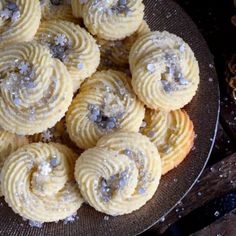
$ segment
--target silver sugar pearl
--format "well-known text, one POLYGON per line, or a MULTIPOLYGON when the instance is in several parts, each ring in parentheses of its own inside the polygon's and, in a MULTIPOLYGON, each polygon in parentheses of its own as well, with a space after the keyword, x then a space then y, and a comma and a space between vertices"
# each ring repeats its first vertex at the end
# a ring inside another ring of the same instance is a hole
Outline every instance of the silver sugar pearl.
POLYGON ((108 122, 106 125, 107 130, 108 129, 112 129, 116 127, 114 126, 116 126, 114 122, 108 122))
POLYGON ((138 190, 139 194, 143 195, 145 193, 145 189, 142 187, 138 190))
POLYGON ((217 217, 221 214, 220 213, 219 211, 215 211, 214 214, 215 217, 217 217))
POLYGON ((180 45, 179 48, 180 52, 184 52, 185 50, 185 44, 184 43, 180 45))
POLYGON ((177 82, 178 81, 180 85, 188 85, 189 83, 189 81, 188 81, 184 78, 182 76, 179 78, 177 78, 177 82))
POLYGON ((155 72, 155 65, 153 64, 148 64, 147 66, 147 70, 152 73, 155 72))
POLYGON ((124 152, 125 155, 129 157, 133 156, 132 155, 132 151, 129 149, 125 149, 124 152))
POLYGON ((77 63, 77 67, 80 71, 81 70, 84 68, 84 64, 83 63, 79 63, 78 65, 77 63))
POLYGON ((173 88, 171 84, 166 81, 162 81, 164 80, 160 81, 162 82, 163 88, 166 93, 171 93, 173 90, 173 88))
POLYGON ((125 179, 120 179, 119 182, 119 186, 120 188, 124 188, 127 182, 125 179))
POLYGON ((59 157, 53 156, 51 160, 50 159, 50 164, 52 167, 56 167, 60 164, 60 160, 57 158, 59 157))
POLYGON ((15 97, 13 101, 16 106, 20 106, 21 102, 21 99, 16 97, 16 99, 15 97))

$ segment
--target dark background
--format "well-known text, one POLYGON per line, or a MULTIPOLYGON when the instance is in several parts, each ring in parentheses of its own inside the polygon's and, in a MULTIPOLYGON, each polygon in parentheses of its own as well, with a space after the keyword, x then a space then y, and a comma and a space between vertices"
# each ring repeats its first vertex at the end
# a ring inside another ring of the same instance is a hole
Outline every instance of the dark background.
MULTIPOLYGON (((231 21, 231 17, 236 14, 233 0, 175 0, 186 11, 196 24, 206 40, 215 59, 215 64, 219 80, 221 95, 221 109, 219 129, 214 149, 208 163, 208 167, 222 160, 229 155, 236 152, 236 127, 235 122, 236 108, 236 104, 231 96, 231 92, 225 80, 227 64, 234 54, 236 54, 236 28, 231 21)), ((212 223, 217 219, 236 208, 236 190, 218 198, 195 210, 172 225, 163 235, 179 236, 188 235, 197 231, 212 223), (214 215, 215 211, 219 211, 219 216, 214 215)), ((152 229, 142 235, 158 235, 158 232, 152 229)))

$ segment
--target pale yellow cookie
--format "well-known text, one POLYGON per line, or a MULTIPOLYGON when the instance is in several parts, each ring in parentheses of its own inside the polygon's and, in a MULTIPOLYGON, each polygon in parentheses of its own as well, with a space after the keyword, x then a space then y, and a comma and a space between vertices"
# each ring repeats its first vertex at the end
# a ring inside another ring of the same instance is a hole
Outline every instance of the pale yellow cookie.
POLYGON ((90 32, 100 38, 108 40, 114 40, 123 39, 133 34, 138 28, 142 22, 144 14, 144 5, 141 0, 113 0, 105 1, 90 0, 86 1, 74 1, 72 4, 73 11, 75 16, 82 16, 85 25, 90 32), (81 5, 83 6, 76 6, 81 5))
MULTIPOLYGON (((22 136, 18 136, 14 134, 8 132, 1 129, 0 130, 0 174, 1 172, 2 167, 4 163, 4 162, 9 155, 20 147, 28 143, 28 141, 26 137, 22 136)), ((1 178, 0 181, 0 197, 2 196, 1 187, 1 178)))
POLYGON ((34 42, 29 43, 23 43, 10 46, 0 50, 0 76, 1 80, 0 87, 0 126, 7 131, 21 135, 29 135, 42 132, 47 129, 53 127, 65 114, 72 100, 73 93, 72 90, 72 82, 69 74, 64 65, 58 60, 52 59, 48 49, 34 42))
POLYGON ((81 189, 81 193, 86 201, 98 211, 114 216, 127 214, 139 209, 151 199, 157 189, 161 175, 161 160, 158 152, 156 148, 148 139, 148 138, 138 133, 121 132, 117 132, 108 135, 99 140, 97 147, 88 150, 83 153, 76 162, 75 173, 75 177, 81 189))
POLYGON ((144 135, 148 136, 151 141, 155 144, 160 154, 162 161, 162 175, 167 174, 166 173, 179 165, 187 156, 193 146, 194 140, 194 129, 193 124, 186 112, 183 110, 178 110, 170 112, 159 111, 155 111, 147 110, 145 117, 146 126, 140 130, 144 135))
POLYGON ((43 21, 54 20, 63 20, 76 23, 80 23, 80 21, 74 17, 72 13, 72 9, 70 5, 63 3, 65 2, 59 1, 47 0, 43 0, 41 1, 42 19, 43 21))
POLYGON ((73 92, 77 91, 84 80, 95 72, 99 64, 100 60, 100 52, 95 40, 87 31, 79 26, 73 23, 59 20, 54 20, 50 21, 46 21, 42 22, 36 35, 35 39, 42 44, 47 46, 50 50, 53 57, 60 59, 64 63, 68 70, 71 76, 73 84, 73 92))
POLYGON ((28 41, 32 40, 37 30, 40 23, 41 16, 41 12, 39 0, 15 0, 13 1, 1 0, 0 5, 0 47, 6 46, 7 44, 11 44, 28 41))
POLYGON ((82 85, 80 92, 73 101, 67 113, 66 118, 67 129, 71 139, 76 143, 79 148, 86 149, 95 146, 97 142, 104 134, 118 130, 125 130, 137 132, 140 128, 145 111, 144 106, 137 98, 133 92, 129 84, 130 78, 123 73, 117 71, 109 70, 105 71, 97 72, 82 85))
POLYGON ((46 144, 38 143, 24 146, 25 147, 19 149, 8 157, 4 164, 1 177, 2 185, 2 190, 5 200, 14 212, 29 220, 43 223, 44 222, 52 222, 64 219, 75 213, 80 207, 83 201, 78 188, 74 180, 73 172, 77 155, 67 147, 59 144, 46 144))
POLYGON ((137 39, 141 36, 149 32, 150 32, 149 26, 147 24, 143 19, 142 23, 136 32, 132 35, 122 40, 110 41, 105 40, 101 39, 98 39, 98 42, 101 47, 100 46, 101 56, 101 60, 108 63, 114 64, 118 66, 127 66, 129 62, 129 53, 132 46, 137 39))
POLYGON ((129 58, 131 73, 132 71, 132 84, 135 92, 141 100, 151 109, 159 109, 169 111, 178 109, 183 107, 190 102, 196 93, 200 81, 199 74, 199 66, 193 52, 187 43, 186 43, 180 38, 173 34, 166 32, 152 32, 140 37, 134 44, 131 49, 129 58))

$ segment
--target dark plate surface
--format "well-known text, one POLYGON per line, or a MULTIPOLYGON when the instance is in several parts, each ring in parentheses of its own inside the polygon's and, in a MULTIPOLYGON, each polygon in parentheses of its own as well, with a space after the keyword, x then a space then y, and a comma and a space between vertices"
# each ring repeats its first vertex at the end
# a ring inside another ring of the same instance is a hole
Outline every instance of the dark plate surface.
POLYGON ((109 220, 104 220, 104 215, 97 212, 88 206, 84 206, 78 211, 79 219, 74 222, 65 225, 63 222, 46 224, 40 229, 30 227, 28 223, 23 221, 22 218, 14 214, 11 209, 7 207, 2 197, 0 203, 0 236, 27 236, 31 235, 36 236, 54 236, 103 235, 133 235, 138 234, 150 227, 158 221, 166 214, 185 196, 197 179, 205 165, 208 159, 215 138, 216 126, 218 122, 219 108, 219 97, 218 82, 213 63, 213 58, 203 38, 195 25, 190 18, 178 5, 170 0, 161 0, 157 1, 151 0, 144 0, 146 7, 146 18, 152 30, 166 30, 176 34, 184 39, 192 48, 199 62, 201 77, 201 83, 197 94, 191 103, 187 106, 187 110, 194 124, 197 137, 195 141, 195 148, 184 162, 176 169, 172 171, 163 178, 159 187, 153 198, 143 207, 139 210, 131 214, 120 217, 109 217, 109 220))

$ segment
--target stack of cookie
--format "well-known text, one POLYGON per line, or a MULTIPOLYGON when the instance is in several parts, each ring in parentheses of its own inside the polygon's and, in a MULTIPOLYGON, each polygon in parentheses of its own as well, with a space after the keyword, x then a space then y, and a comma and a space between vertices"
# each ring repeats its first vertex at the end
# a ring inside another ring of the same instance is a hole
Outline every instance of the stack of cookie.
POLYGON ((197 61, 189 45, 176 35, 166 32, 151 31, 144 19, 144 5, 141 0, 72 0, 70 6, 62 1, 36 0, 24 0, 6 1, 2 0, 0 5, 0 146, 1 190, 6 202, 17 213, 27 219, 41 223, 62 220, 74 214, 85 201, 97 210, 113 216, 128 214, 140 208, 150 200, 156 191, 162 176, 180 164, 190 152, 194 142, 194 127, 187 113, 182 108, 189 103, 197 92, 199 81, 199 69, 197 61))

